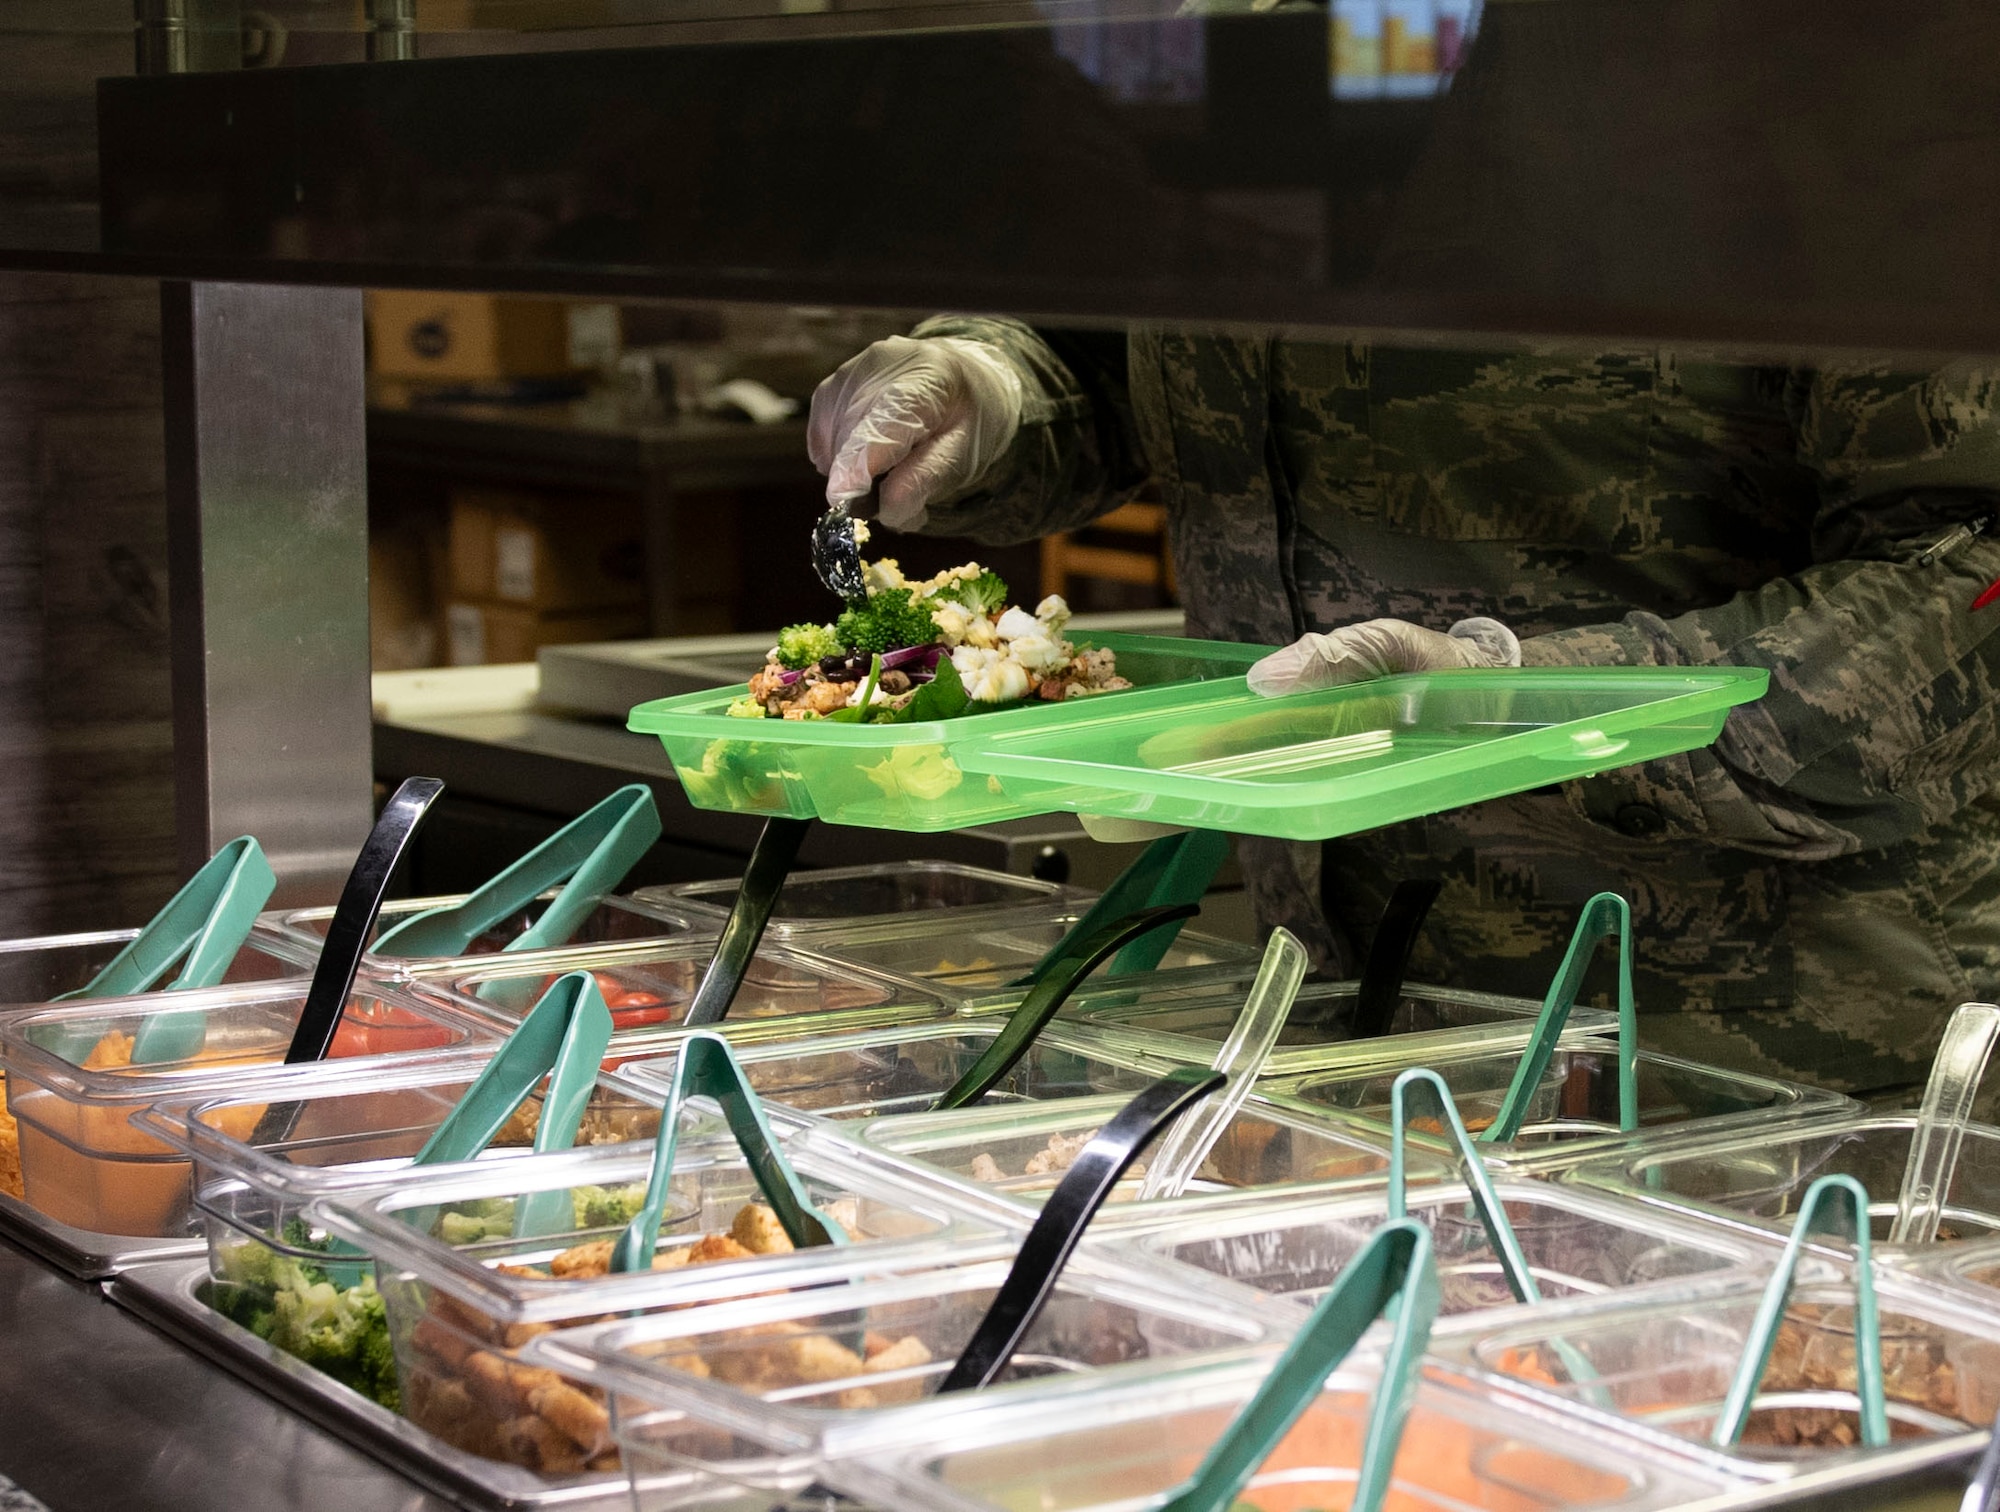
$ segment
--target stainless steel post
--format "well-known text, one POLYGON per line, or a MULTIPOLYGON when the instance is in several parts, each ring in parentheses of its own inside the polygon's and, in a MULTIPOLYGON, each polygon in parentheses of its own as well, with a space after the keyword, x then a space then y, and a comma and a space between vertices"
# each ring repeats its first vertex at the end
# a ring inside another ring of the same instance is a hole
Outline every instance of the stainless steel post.
POLYGON ((258 836, 280 877, 279 901, 331 900, 371 822, 372 796, 362 300, 356 291, 169 282, 162 285, 177 826, 181 864, 189 872, 224 841, 243 832, 258 836))
POLYGON ((367 0, 366 10, 369 28, 368 55, 372 61, 410 60, 417 57, 417 39, 416 0, 367 0))

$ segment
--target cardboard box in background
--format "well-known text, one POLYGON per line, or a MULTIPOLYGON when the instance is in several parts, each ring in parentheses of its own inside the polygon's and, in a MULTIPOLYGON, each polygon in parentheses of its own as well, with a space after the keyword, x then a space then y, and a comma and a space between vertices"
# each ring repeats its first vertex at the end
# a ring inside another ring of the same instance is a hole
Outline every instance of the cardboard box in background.
POLYGON ((645 605, 644 530, 637 499, 629 496, 585 494, 545 495, 460 487, 450 491, 449 596, 456 600, 511 604, 541 612, 586 612, 645 605))
POLYGON ((383 377, 464 381, 563 377, 615 362, 619 353, 618 320, 616 306, 450 292, 370 290, 366 295, 370 371, 383 377))
POLYGON ((533 661, 539 647, 629 638, 645 634, 648 628, 644 606, 580 613, 550 613, 501 604, 454 601, 447 604, 444 613, 446 663, 452 667, 533 661))
POLYGON ((421 519, 371 528, 369 543, 369 614, 372 670, 381 671, 406 670, 436 665, 439 633, 435 583, 437 550, 421 519))

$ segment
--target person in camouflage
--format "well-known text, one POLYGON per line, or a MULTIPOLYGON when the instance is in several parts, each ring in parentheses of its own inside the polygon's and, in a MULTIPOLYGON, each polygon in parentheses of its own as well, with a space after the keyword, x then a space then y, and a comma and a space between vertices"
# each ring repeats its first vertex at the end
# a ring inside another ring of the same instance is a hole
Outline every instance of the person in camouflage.
POLYGON ((999 318, 943 317, 849 362, 815 396, 812 445, 833 497, 856 497, 879 475, 884 522, 1004 543, 1079 527, 1152 483, 1164 497, 1190 634, 1272 644, 1382 616, 1441 631, 1464 616, 1493 617, 1518 632, 1526 665, 1731 664, 1770 668, 1770 694, 1733 712, 1713 748, 1315 846, 1246 840, 1241 851, 1260 917, 1307 938, 1323 972, 1349 969, 1396 879, 1429 874, 1443 883, 1412 978, 1538 998, 1589 895, 1611 889, 1632 902, 1643 1037, 1653 1048, 1868 1094, 1920 1083, 1952 1006, 2000 991, 1999 607, 1974 614, 1971 599, 2000 573, 2000 531, 1980 535, 2000 500, 2000 372, 1962 363, 1917 373, 1862 363, 1813 369, 1736 365, 1663 350, 1458 352, 1135 331, 1128 337, 1045 333, 999 318))

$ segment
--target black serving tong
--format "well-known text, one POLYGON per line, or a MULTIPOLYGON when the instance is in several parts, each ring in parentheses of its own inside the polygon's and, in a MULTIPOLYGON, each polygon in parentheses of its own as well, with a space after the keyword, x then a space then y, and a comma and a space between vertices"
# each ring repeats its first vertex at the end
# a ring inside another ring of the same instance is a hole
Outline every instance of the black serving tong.
MULTIPOLYGON (((429 776, 407 778, 391 797, 365 841, 348 876, 329 926, 295 1031, 284 1058, 285 1065, 323 1061, 331 1047, 359 966, 383 903, 391 875, 446 784, 429 776)), ((276 1102, 265 1111, 252 1136, 252 1144, 277 1143, 288 1137, 302 1105, 276 1102)))
POLYGON ((976 1103, 1008 1074, 1084 978, 1107 958, 1154 931, 1174 927, 1200 911, 1194 903, 1145 908, 1098 926, 1090 935, 1066 937, 1062 951, 1047 958, 1037 970, 1037 978, 989 1046, 934 1105, 933 1112, 959 1108, 976 1103))
POLYGON ((724 926, 716 950, 682 1021, 685 1028, 700 1028, 722 1022, 734 1002, 812 820, 778 816, 767 819, 744 872, 730 915, 724 926))
POLYGON ((1096 1132, 1048 1197, 999 1290, 959 1358, 938 1389, 941 1393, 977 1389, 991 1384, 1002 1374, 1047 1301, 1091 1221, 1139 1155, 1177 1116, 1227 1083, 1225 1074, 1202 1068, 1178 1068, 1147 1087, 1096 1132))

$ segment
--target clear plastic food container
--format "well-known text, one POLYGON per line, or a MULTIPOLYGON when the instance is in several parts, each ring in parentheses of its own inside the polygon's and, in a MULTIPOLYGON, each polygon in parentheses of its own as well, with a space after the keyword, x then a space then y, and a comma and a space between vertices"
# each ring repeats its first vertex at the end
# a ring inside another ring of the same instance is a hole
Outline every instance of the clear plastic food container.
MULTIPOLYGON (((934 985, 961 998, 1005 996, 1007 987, 1035 967, 1082 916, 1081 909, 1054 913, 1044 918, 1020 918, 976 924, 969 920, 908 919, 896 924, 823 931, 801 942, 826 957, 934 985)), ((1183 929, 1169 946, 1157 969, 1165 972, 1223 965, 1240 966, 1246 982, 1260 963, 1262 953, 1249 945, 1183 929)), ((1018 1001, 1022 989, 1014 988, 1011 1001, 1018 1001)))
MULTIPOLYGON (((1906 1253, 1894 1262, 1919 1286, 1934 1289, 1951 1306, 1968 1309, 1988 1319, 2000 1316, 2000 1241, 1984 1241, 1906 1253)), ((1962 1417, 1970 1423, 1990 1422, 2000 1410, 2000 1342, 1961 1342, 1953 1359, 1964 1374, 1960 1384, 1962 1417)))
MULTIPOLYGON (((305 978, 280 982, 47 1006, 18 1012, 0 1023, 0 1059, 7 1073, 10 1109, 18 1121, 26 1202, 58 1222, 104 1235, 163 1236, 189 1232, 188 1160, 135 1123, 134 1116, 155 1103, 183 1106, 240 1093, 308 1088, 322 1067, 279 1068, 310 985, 305 978), (179 1059, 136 1065, 129 1062, 135 1036, 148 1018, 164 1011, 199 1017, 203 1032, 200 1050, 179 1059)), ((329 1058, 341 1060, 425 1057, 425 1064, 461 1058, 464 1051, 496 1047, 499 1037, 489 1023, 444 1004, 424 1003, 384 987, 363 984, 350 995, 329 1058)), ((239 1110, 248 1130, 260 1115, 260 1103, 248 1097, 239 1110)))
MULTIPOLYGON (((529 1346, 528 1359, 680 1412, 685 1430, 671 1451, 702 1465, 702 1440, 726 1426, 741 1458, 766 1474, 800 1447, 888 1421, 934 1394, 986 1316, 1013 1260, 1002 1256, 944 1264, 919 1272, 616 1321, 540 1339, 529 1346)), ((1176 1283, 1178 1278, 1083 1251, 1070 1260, 997 1381, 973 1394, 988 1403, 1024 1403, 1083 1379, 1103 1388, 1191 1362, 1259 1352, 1288 1338, 1298 1316, 1222 1283, 1202 1292, 1176 1283)), ((652 1467, 629 1463, 635 1476, 652 1467)))
MULTIPOLYGON (((1639 1129, 1747 1133, 1775 1120, 1856 1112, 1859 1104, 1835 1092, 1642 1052, 1635 1058, 1639 1129)), ((1528 1170, 1563 1164, 1614 1148, 1625 1138, 1619 1127, 1618 1052, 1612 1042, 1557 1047, 1532 1097, 1517 1139, 1481 1144, 1488 1161, 1528 1170)), ((1279 1105, 1296 1104, 1358 1118, 1387 1134, 1394 1069, 1334 1071, 1265 1080, 1259 1092, 1279 1105)), ((1521 1055, 1513 1049, 1421 1061, 1445 1079, 1467 1128, 1475 1134, 1490 1125, 1499 1110, 1521 1055)), ((1411 1137, 1436 1142, 1439 1136, 1419 1128, 1411 1137)))
MULTIPOLYGON (((1871 1229, 1878 1242, 1887 1240, 1917 1120, 1914 1114, 1761 1123, 1754 1132, 1719 1140, 1679 1137, 1666 1130, 1659 1138, 1636 1141, 1628 1152, 1578 1164, 1565 1179, 1607 1189, 1655 1206, 1696 1212, 1789 1233, 1806 1188, 1821 1175, 1844 1174, 1857 1178, 1871 1195, 1871 1229)), ((1963 1145, 1944 1204, 1938 1239, 1942 1243, 2000 1237, 2000 1129, 1975 1124, 1966 1126, 1963 1145)))
MULTIPOLYGON (((670 912, 649 909, 622 897, 605 897, 586 918, 563 948, 653 943, 714 934, 716 925, 670 912)), ((476 939, 465 957, 447 958, 364 955, 364 967, 393 977, 414 964, 437 970, 464 966, 500 952, 530 927, 560 890, 544 892, 534 904, 504 919, 476 939)), ((269 911, 259 917, 251 938, 299 955, 309 966, 317 960, 335 909, 329 907, 269 911)), ((369 936, 370 942, 418 913, 464 902, 466 894, 385 901, 369 936)), ((531 952, 538 960, 546 953, 531 952)))
MULTIPOLYGON (((1598 1194, 1551 1184, 1501 1181, 1495 1189, 1544 1301, 1700 1283, 1733 1284, 1768 1273, 1778 1258, 1778 1245, 1709 1225, 1665 1217, 1598 1194)), ((1383 1192, 1272 1201, 1256 1204, 1176 1201, 1107 1214, 1099 1235, 1137 1243, 1143 1250, 1309 1305, 1317 1301, 1388 1216, 1383 1192)), ((1431 1231, 1441 1291, 1440 1318, 1515 1304, 1500 1264, 1463 1184, 1452 1183, 1412 1189, 1406 1211, 1431 1231)))
MULTIPOLYGON (((1405 986, 1385 1036, 1363 1039, 1352 1038, 1358 982, 1305 982, 1262 1074, 1268 1077, 1380 1065, 1426 1064, 1428 1059, 1525 1046, 1542 1005, 1532 1000, 1418 985, 1405 986)), ((1063 1008, 1061 1018, 1078 1024, 1135 1031, 1190 1041, 1185 1053, 1198 1060, 1210 1059, 1227 1038, 1240 1013, 1258 963, 1252 960, 1236 965, 1125 978, 1096 977, 1086 982, 1063 1008)), ((1603 1010, 1579 1008, 1572 1011, 1560 1042, 1568 1047, 1616 1036, 1616 1016, 1603 1010)), ((1001 1011, 1018 1001, 1019 992, 975 997, 964 1004, 967 1012, 1001 1011)))
MULTIPOLYGON (((134 928, 0 941, 0 1004, 42 1004, 87 985, 140 931, 134 928)), ((223 984, 268 981, 311 974, 311 957, 276 940, 263 939, 254 933, 238 951, 223 979, 223 984)))
POLYGON ((788 1153, 812 1203, 842 1227, 850 1243, 802 1251, 790 1248, 734 1141, 684 1139, 676 1154, 672 1192, 653 1271, 607 1274, 612 1243, 643 1198, 653 1152, 645 1147, 528 1156, 439 1169, 368 1196, 324 1199, 312 1209, 331 1231, 373 1255, 395 1354, 405 1416, 456 1448, 552 1474, 616 1468, 603 1396, 520 1361, 520 1346, 556 1327, 668 1307, 682 1320, 731 1315, 726 1299, 757 1295, 760 1318, 784 1306, 824 1306, 813 1299, 861 1274, 923 1269, 960 1255, 1010 1256, 1024 1229, 998 1206, 975 1210, 886 1170, 794 1145, 788 1153), (514 1237, 515 1216, 542 1194, 560 1194, 571 1231, 535 1238, 514 1237))
MULTIPOLYGON (((1269 1358, 1163 1369, 1143 1379, 1103 1382, 1080 1376, 1055 1379, 1032 1398, 1007 1403, 983 1392, 936 1399, 816 1438, 800 1435, 790 1453, 772 1451, 745 1420, 698 1416, 683 1405, 647 1410, 636 1396, 622 1401, 617 1431, 634 1477, 670 1466, 704 1472, 712 1485, 732 1487, 731 1512, 765 1512, 817 1487, 840 1487, 860 1506, 940 1512, 1146 1512, 1180 1489, 1262 1382, 1269 1358)), ((1578 1432, 1574 1423, 1426 1379, 1419 1385, 1401 1442, 1386 1506, 1401 1512, 1584 1512, 1598 1508, 1640 1512, 1701 1502, 1724 1489, 1721 1478, 1648 1450, 1619 1435, 1578 1432)), ((1314 1512, 1345 1507, 1351 1498, 1376 1371, 1366 1359, 1343 1365, 1237 1498, 1237 1512, 1314 1512)), ((666 1505, 638 1498, 642 1512, 666 1505)))
MULTIPOLYGON (((952 926, 1014 915, 1058 914, 1091 896, 1086 892, 1030 877, 945 861, 916 859, 874 865, 795 871, 782 885, 766 933, 778 942, 831 930, 837 932, 923 913, 935 926, 948 913, 952 926)), ((691 920, 706 917, 717 930, 735 903, 740 878, 726 877, 636 890, 629 901, 638 907, 660 907, 691 920)))
MULTIPOLYGON (((476 1052, 413 1065, 327 1066, 298 1096, 285 1099, 291 1113, 283 1127, 257 1128, 268 1099, 259 1091, 180 1107, 156 1107, 137 1116, 140 1127, 194 1158, 193 1202, 210 1247, 212 1273, 223 1278, 242 1267, 228 1258, 249 1240, 308 1261, 317 1257, 296 1242, 311 1203, 324 1197, 371 1192, 410 1178, 409 1163, 462 1098, 489 1060, 476 1052)), ((654 1137, 661 1111, 601 1082, 585 1105, 575 1143, 586 1148, 654 1137)), ((542 1097, 535 1091, 489 1144, 485 1158, 513 1158, 530 1149, 539 1123, 542 1097)))
MULTIPOLYGON (((1126 1105, 1126 1096, 1071 1098, 1034 1107, 1011 1104, 830 1126, 815 1138, 850 1139, 893 1158, 918 1164, 941 1179, 994 1192, 1039 1206, 1094 1133, 1126 1105)), ((1336 1125, 1267 1107, 1253 1099, 1225 1126, 1187 1192, 1335 1190, 1378 1185, 1387 1178, 1387 1151, 1336 1125)), ((1449 1164, 1418 1153, 1408 1161, 1411 1180, 1442 1180, 1449 1164)), ((1128 1201, 1138 1194, 1148 1163, 1143 1157, 1126 1175, 1112 1201, 1128 1201)))
POLYGON ((1861 1446, 1856 1398, 1851 1284, 1802 1284, 1793 1291, 1741 1441, 1731 1450, 1710 1446, 1709 1436, 1740 1361, 1760 1297, 1760 1288, 1690 1300, 1644 1301, 1621 1307, 1561 1304, 1514 1315, 1488 1332, 1442 1330, 1432 1337, 1432 1357, 1495 1386, 1613 1423, 1736 1477, 1781 1478, 1987 1428, 2000 1401, 2000 1320, 1951 1307, 1878 1273, 1877 1292, 1891 1445, 1874 1451, 1861 1446), (1579 1363, 1589 1378, 1578 1380, 1569 1362, 1579 1363))
MULTIPOLYGON (((425 997, 435 995, 465 1011, 485 1015, 511 1029, 556 979, 573 970, 591 970, 613 1018, 615 1045, 622 1048, 678 1026, 715 953, 714 941, 694 941, 610 956, 592 947, 413 968, 406 978, 410 991, 425 997)), ((768 1023, 774 1035, 790 1036, 948 1017, 955 1009, 933 990, 803 952, 766 945, 754 956, 724 1022, 731 1027, 768 1023)))
MULTIPOLYGON (((770 1104, 826 1118, 849 1119, 931 1111, 937 1098, 967 1072, 1002 1030, 998 1021, 957 1022, 886 1028, 778 1042, 738 1043, 738 1058, 758 1096, 770 1104)), ((1054 1025, 1045 1028, 1021 1059, 987 1095, 985 1102, 1020 1104, 1114 1092, 1134 1094, 1174 1067, 1192 1063, 1165 1050, 1054 1025)), ((672 1055, 640 1060, 637 1049, 612 1077, 615 1084, 659 1105, 674 1075, 672 1055)))

